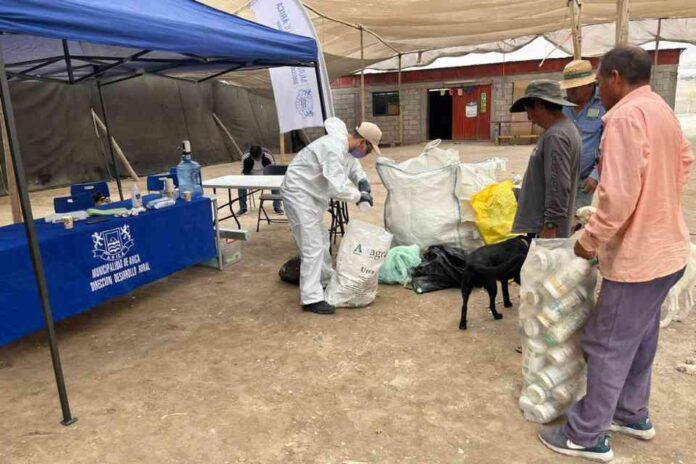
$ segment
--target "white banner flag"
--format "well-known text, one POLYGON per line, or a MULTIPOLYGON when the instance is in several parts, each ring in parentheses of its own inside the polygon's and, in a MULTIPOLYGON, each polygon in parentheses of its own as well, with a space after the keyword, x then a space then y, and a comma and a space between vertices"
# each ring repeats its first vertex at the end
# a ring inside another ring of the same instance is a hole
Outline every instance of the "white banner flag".
MULTIPOLYGON (((285 133, 297 129, 323 126, 323 119, 315 69, 310 67, 283 67, 269 69, 273 88, 278 117, 280 132, 285 133)), ((316 39, 314 28, 303 6, 296 0, 255 0, 251 5, 258 23, 286 32, 316 39)), ((317 40, 319 52, 326 117, 334 116, 332 99, 326 70, 320 45, 317 40)))

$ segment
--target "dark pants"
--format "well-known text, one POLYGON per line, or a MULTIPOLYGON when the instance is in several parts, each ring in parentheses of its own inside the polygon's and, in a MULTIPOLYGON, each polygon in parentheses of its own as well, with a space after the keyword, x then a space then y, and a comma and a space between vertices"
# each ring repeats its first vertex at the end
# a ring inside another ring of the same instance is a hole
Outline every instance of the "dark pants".
MULTIPOLYGON (((240 210, 247 210, 247 189, 239 189, 238 191, 240 210)), ((282 200, 273 200, 273 209, 282 209, 282 200)), ((271 193, 275 195, 280 195, 280 189, 271 189, 271 193)))
POLYGON ((587 447, 594 446, 608 431, 612 421, 623 425, 643 421, 648 417, 648 406, 650 394, 652 365, 657 348, 661 307, 670 289, 683 276, 683 270, 672 275, 641 283, 624 283, 607 280, 603 281, 597 305, 584 327, 581 344, 587 359, 587 394, 567 412, 566 436, 576 444, 587 447))

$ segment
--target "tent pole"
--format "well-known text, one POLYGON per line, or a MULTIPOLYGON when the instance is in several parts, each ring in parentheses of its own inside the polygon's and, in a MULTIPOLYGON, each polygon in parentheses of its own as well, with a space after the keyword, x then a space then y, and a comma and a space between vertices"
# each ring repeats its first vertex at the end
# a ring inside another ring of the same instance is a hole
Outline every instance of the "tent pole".
POLYGON ((72 416, 70 409, 54 327, 48 292, 39 245, 32 213, 16 129, 12 107, 8 81, 2 52, 0 52, 0 95, 10 147, 10 153, 13 163, 13 171, 17 184, 19 195, 19 201, 21 208, 36 282, 46 326, 51 356, 63 417, 62 424, 66 426, 73 424, 77 419, 72 416))
POLYGON ((616 31, 615 46, 623 46, 628 44, 629 28, 629 10, 630 0, 617 0, 617 10, 616 31))
POLYGON ((279 145, 280 159, 282 164, 288 164, 286 163, 285 154, 285 134, 281 132, 279 134, 279 145))
POLYGON ((569 0, 572 24, 571 29, 574 52, 574 59, 577 60, 581 59, 582 55, 582 35, 581 24, 582 2, 581 0, 569 0))
POLYGON ((9 140, 3 111, 0 105, 0 135, 2 138, 2 147, 4 155, 6 172, 7 186, 7 193, 10 200, 13 223, 17 223, 22 222, 22 216, 18 190, 14 172, 13 162, 12 160, 9 140))
POLYGON ((403 122, 402 99, 402 94, 401 96, 402 88, 402 54, 398 54, 398 86, 399 108, 399 121, 398 119, 399 127, 399 145, 403 147, 403 122))
POLYGON ((107 145, 108 145, 111 158, 112 167, 117 185, 120 200, 124 201, 122 186, 119 172, 114 153, 113 147, 111 142, 112 138, 111 137, 109 124, 103 96, 101 80, 97 80, 97 85, 100 104, 106 130, 107 145))
POLYGON ((361 25, 359 29, 360 31, 360 92, 361 114, 361 122, 365 122, 365 90, 364 67, 364 31, 361 25))
MULTIPOLYGON (((322 120, 326 121, 327 115, 326 108, 324 98, 322 82, 321 75, 320 66, 320 62, 316 61, 314 64, 315 71, 318 89, 320 101, 322 117, 322 120)), ((329 91, 331 89, 326 89, 329 91)))

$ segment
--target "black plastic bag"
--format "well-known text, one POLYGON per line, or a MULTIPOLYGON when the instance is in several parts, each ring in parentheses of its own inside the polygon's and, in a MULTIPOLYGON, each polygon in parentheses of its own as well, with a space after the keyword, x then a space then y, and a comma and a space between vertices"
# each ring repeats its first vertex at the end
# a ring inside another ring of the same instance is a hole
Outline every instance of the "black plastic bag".
POLYGON ((415 292, 420 294, 448 288, 461 288, 462 274, 466 267, 467 257, 467 251, 443 245, 436 245, 428 248, 422 258, 422 262, 419 266, 412 270, 412 286, 415 292))
POLYGON ((299 255, 292 258, 282 265, 279 271, 279 275, 281 280, 292 284, 299 285, 300 279, 300 275, 301 259, 299 255))

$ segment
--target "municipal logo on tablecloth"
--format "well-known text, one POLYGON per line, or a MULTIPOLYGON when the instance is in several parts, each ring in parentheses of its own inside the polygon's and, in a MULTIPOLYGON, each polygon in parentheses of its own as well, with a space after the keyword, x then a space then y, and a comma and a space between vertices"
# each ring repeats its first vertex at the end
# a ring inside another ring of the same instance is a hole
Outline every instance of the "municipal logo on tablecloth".
POLYGON ((295 101, 297 112, 304 118, 308 118, 314 115, 314 102, 313 93, 311 89, 300 89, 297 94, 295 101))
POLYGON ((130 229, 129 225, 124 225, 120 227, 92 234, 93 246, 93 257, 108 261, 114 261, 122 258, 128 254, 134 243, 130 233, 130 229))

